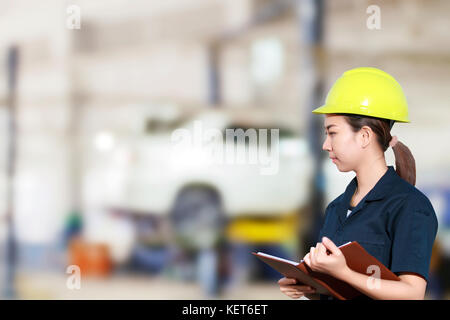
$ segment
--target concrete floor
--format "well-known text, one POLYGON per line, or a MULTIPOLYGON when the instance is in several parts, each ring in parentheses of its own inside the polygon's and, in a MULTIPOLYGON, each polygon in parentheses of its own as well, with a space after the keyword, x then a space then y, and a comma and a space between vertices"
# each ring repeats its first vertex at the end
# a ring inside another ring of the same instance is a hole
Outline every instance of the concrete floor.
MULTIPOLYGON (((69 276, 61 273, 40 272, 34 273, 18 274, 16 283, 17 299, 23 299, 27 300, 40 299, 74 300, 83 299, 91 300, 102 299, 108 300, 113 299, 160 300, 201 300, 208 299, 197 284, 172 280, 162 276, 126 275, 116 275, 106 278, 89 278, 81 280, 81 289, 69 289, 66 283, 69 276)), ((280 292, 276 283, 263 282, 247 284, 229 290, 215 299, 238 300, 293 300, 280 292)), ((450 300, 450 292, 447 292, 445 299, 450 300)))
MULTIPOLYGON (((131 299, 146 299, 179 300, 189 299, 198 300, 209 299, 202 292, 198 285, 191 283, 179 282, 159 276, 145 276, 117 275, 107 278, 90 278, 82 280, 80 289, 68 289, 66 283, 69 275, 53 273, 38 273, 32 274, 28 273, 18 275, 16 284, 18 299, 131 299)), ((230 290, 216 299, 237 299, 241 300, 252 299, 292 300, 280 292, 276 283, 272 284, 268 283, 254 283, 230 290)))

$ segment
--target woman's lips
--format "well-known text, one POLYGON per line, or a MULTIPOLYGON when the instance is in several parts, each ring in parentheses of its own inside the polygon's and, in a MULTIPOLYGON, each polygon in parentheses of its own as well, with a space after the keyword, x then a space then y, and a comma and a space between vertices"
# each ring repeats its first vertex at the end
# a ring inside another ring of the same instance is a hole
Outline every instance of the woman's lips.
POLYGON ((337 160, 337 158, 330 157, 331 160, 335 163, 337 160))

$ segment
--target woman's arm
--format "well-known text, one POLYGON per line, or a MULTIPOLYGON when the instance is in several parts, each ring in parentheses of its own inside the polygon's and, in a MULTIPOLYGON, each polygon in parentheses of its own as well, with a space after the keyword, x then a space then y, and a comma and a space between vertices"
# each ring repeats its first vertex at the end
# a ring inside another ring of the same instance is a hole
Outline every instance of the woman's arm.
POLYGON ((339 278, 348 283, 356 289, 368 296, 374 299, 399 300, 401 299, 416 300, 423 300, 424 298, 426 286, 426 282, 421 276, 410 274, 399 275, 400 281, 385 280, 379 279, 374 279, 370 276, 356 272, 347 267, 341 274, 339 278), (379 281, 377 286, 373 281, 379 281))
POLYGON ((345 258, 341 251, 332 241, 323 236, 323 242, 312 248, 310 252, 304 258, 306 264, 310 266, 312 270, 329 274, 348 283, 356 289, 374 299, 423 299, 426 287, 426 281, 419 275, 410 273, 400 275, 400 281, 376 279, 372 276, 359 273, 352 270, 347 266, 345 258), (332 253, 327 255, 327 249, 332 253))

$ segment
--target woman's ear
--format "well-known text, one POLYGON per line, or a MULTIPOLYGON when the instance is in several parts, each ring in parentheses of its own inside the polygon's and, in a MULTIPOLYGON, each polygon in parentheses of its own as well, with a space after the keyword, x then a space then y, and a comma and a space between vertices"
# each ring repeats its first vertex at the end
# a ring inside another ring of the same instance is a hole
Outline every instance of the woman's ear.
POLYGON ((372 130, 369 126, 364 126, 360 129, 359 134, 360 132, 361 146, 363 148, 365 148, 370 144, 370 140, 374 137, 374 134, 372 130))

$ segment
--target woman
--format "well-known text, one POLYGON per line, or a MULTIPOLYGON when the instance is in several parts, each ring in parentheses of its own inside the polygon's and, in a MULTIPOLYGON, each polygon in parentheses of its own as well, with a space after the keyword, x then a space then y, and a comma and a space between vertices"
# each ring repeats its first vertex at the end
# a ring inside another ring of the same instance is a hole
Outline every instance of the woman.
MULTIPOLYGON (((344 193, 331 202, 326 209, 324 222, 317 243, 304 258, 305 262, 312 270, 329 274, 350 284, 364 294, 361 298, 382 299, 424 299, 425 292, 432 249, 438 226, 436 215, 428 198, 415 187, 415 161, 409 149, 389 133, 394 122, 409 122, 407 103, 401 88, 394 78, 385 72, 375 68, 357 68, 345 72, 334 84, 327 97, 325 105, 314 110, 313 113, 325 114, 324 126, 327 134, 323 147, 340 172, 354 171, 357 175, 348 185, 344 193), (400 277, 400 281, 379 280, 378 286, 368 285, 371 275, 358 273, 350 269, 338 246, 350 241, 357 241, 372 255, 400 277), (386 165, 384 153, 390 145, 394 150, 396 168, 386 165), (326 250, 332 251, 328 256, 326 250)), ((280 291, 293 298, 298 298, 304 295, 310 298, 316 297, 312 288, 296 283, 295 279, 283 278, 279 280, 280 291)), ((319 299, 334 299, 321 294, 319 299)))

